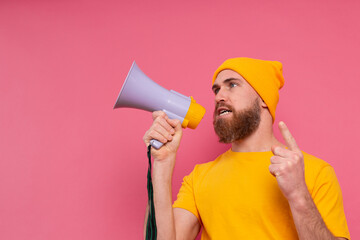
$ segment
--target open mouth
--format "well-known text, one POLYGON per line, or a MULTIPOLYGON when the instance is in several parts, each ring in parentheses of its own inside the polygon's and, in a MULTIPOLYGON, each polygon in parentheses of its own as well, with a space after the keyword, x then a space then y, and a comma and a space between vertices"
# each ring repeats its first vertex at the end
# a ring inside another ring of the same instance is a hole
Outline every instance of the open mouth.
POLYGON ((224 108, 219 108, 218 110, 218 114, 219 116, 223 116, 228 114, 232 112, 231 110, 224 108))

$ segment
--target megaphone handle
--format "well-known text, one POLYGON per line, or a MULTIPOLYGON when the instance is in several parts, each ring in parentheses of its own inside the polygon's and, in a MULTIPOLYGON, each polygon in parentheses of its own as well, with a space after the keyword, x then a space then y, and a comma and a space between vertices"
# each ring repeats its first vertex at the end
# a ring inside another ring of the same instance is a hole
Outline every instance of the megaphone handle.
POLYGON ((150 140, 150 145, 156 149, 158 150, 159 149, 163 146, 163 145, 164 144, 159 141, 155 139, 151 139, 153 140, 150 140))

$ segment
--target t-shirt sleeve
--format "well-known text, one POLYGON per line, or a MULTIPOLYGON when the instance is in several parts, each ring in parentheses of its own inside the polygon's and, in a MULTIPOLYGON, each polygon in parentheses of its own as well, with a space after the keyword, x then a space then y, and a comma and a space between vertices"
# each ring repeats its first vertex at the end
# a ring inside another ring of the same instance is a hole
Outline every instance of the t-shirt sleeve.
POLYGON ((316 179, 314 188, 312 192, 312 196, 314 201, 324 221, 328 228, 332 233, 336 237, 342 237, 350 239, 350 236, 345 216, 343 205, 343 200, 340 186, 336 177, 334 169, 329 165, 322 168, 319 174, 316 179))
POLYGON ((200 218, 198 210, 196 205, 194 193, 194 184, 193 184, 195 171, 196 167, 195 167, 193 171, 187 176, 186 175, 183 179, 182 185, 177 196, 177 200, 173 203, 173 208, 181 208, 189 211, 195 215, 200 222, 200 218))

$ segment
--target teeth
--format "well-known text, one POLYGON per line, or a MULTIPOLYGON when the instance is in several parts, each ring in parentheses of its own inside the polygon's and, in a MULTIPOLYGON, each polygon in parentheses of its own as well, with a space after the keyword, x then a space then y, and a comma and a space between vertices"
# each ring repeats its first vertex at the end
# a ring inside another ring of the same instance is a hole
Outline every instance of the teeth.
POLYGON ((221 116, 224 115, 228 114, 230 111, 228 110, 222 110, 219 115, 221 116))

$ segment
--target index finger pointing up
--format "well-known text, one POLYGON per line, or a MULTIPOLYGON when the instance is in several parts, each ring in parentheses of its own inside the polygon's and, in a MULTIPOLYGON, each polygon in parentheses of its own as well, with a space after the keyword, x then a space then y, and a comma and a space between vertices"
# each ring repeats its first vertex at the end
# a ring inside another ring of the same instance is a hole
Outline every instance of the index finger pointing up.
POLYGON ((284 139, 289 150, 296 151, 300 152, 300 150, 294 138, 287 127, 284 122, 280 121, 279 124, 279 128, 282 135, 284 139))

